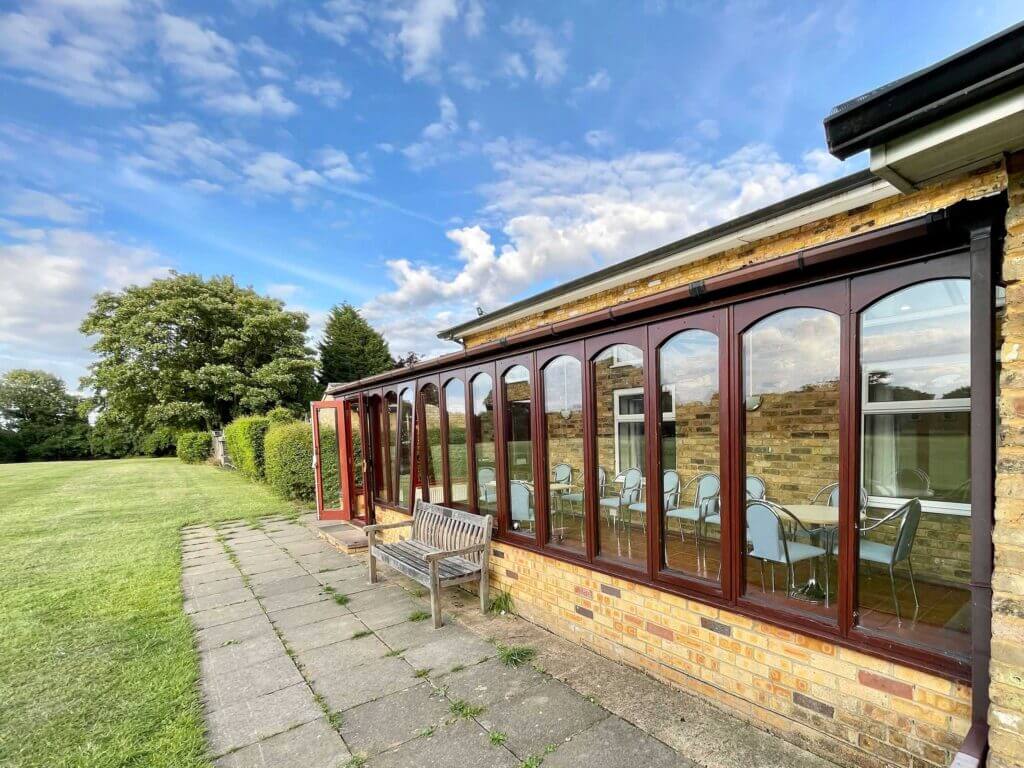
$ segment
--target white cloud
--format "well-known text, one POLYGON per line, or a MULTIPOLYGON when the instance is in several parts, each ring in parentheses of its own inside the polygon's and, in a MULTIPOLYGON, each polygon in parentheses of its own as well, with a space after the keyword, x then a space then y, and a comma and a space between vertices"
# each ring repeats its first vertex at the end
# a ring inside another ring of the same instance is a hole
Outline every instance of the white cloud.
POLYGON ((607 91, 610 87, 611 83, 611 79, 606 70, 602 69, 593 73, 581 87, 577 90, 582 91, 607 91))
POLYGON ((239 47, 244 51, 276 67, 286 67, 291 66, 294 62, 291 56, 269 45, 261 38, 257 36, 252 36, 244 43, 239 47))
POLYGON ((346 152, 329 146, 320 150, 317 154, 317 160, 321 167, 323 176, 330 180, 346 183, 358 183, 368 178, 354 167, 346 152))
POLYGON ((254 116, 289 117, 298 110, 297 105, 286 97, 277 85, 267 84, 258 88, 252 93, 242 90, 227 92, 212 92, 202 96, 202 103, 210 110, 226 114, 241 116, 254 116))
POLYGON ((484 9, 481 0, 469 0, 466 4, 466 8, 464 20, 466 35, 472 38, 478 37, 482 34, 484 26, 484 9))
POLYGON ((131 284, 145 283, 168 272, 160 256, 152 249, 126 244, 107 236, 73 229, 47 229, 38 238, 0 245, 0 271, 5 275, 0 284, 0 368, 33 367, 56 367, 74 388, 89 359, 88 340, 78 332, 78 326, 91 305, 92 297, 101 290, 116 290, 131 284))
POLYGON ((331 0, 323 5, 323 15, 310 11, 295 15, 292 19, 301 27, 308 28, 342 46, 346 46, 353 35, 364 32, 368 29, 368 10, 360 0, 331 0))
POLYGON ((411 6, 394 12, 394 17, 400 22, 396 38, 403 51, 404 75, 407 80, 423 77, 431 77, 435 75, 435 61, 442 48, 442 36, 445 25, 458 17, 458 10, 455 0, 414 0, 411 6))
POLYGON ((769 146, 751 145, 715 163, 699 162, 677 151, 630 152, 602 160, 497 141, 487 149, 499 181, 482 189, 487 201, 477 223, 450 229, 447 234, 455 246, 456 269, 447 270, 402 259, 387 263, 395 288, 367 304, 367 316, 388 327, 389 340, 399 339, 421 352, 436 353, 444 347, 430 336, 441 326, 434 316, 443 311, 455 313, 447 324, 471 317, 478 301, 488 312, 543 284, 571 279, 805 190, 833 178, 837 169, 823 169, 810 155, 798 164, 783 161, 769 146))
POLYGON ((501 69, 501 73, 509 80, 522 80, 529 76, 529 71, 522 57, 519 53, 508 53, 502 58, 501 69))
POLYGON ((288 283, 272 283, 267 285, 266 289, 266 293, 283 301, 287 301, 302 290, 300 286, 288 283))
POLYGON ((467 62, 463 61, 452 65, 448 70, 448 74, 460 85, 464 88, 471 91, 479 91, 488 85, 488 81, 477 73, 473 66, 467 62))
POLYGON ((213 82, 231 81, 237 78, 235 46, 216 32, 203 27, 191 19, 164 13, 157 18, 160 53, 165 62, 183 78, 190 81, 213 82))
POLYGON ((273 195, 281 194, 300 195, 312 188, 323 184, 323 177, 314 170, 306 169, 294 161, 276 152, 263 152, 243 166, 243 172, 246 177, 246 186, 255 192, 273 195))
POLYGON ((710 140, 717 140, 720 135, 720 130, 719 123, 713 119, 707 118, 698 122, 695 128, 696 132, 703 137, 710 140))
POLYGON ((597 149, 609 146, 614 142, 614 138, 613 134, 606 130, 600 129, 593 129, 586 132, 584 136, 584 141, 593 148, 597 149))
POLYGON ((451 150, 451 140, 460 130, 457 107, 447 95, 442 95, 439 100, 439 118, 425 127, 421 134, 421 140, 403 148, 402 152, 414 168, 419 169, 434 165, 447 157, 451 150))
POLYGON ((21 189, 12 194, 9 202, 3 210, 5 214, 17 218, 43 219, 60 224, 74 224, 83 222, 87 217, 87 213, 83 208, 69 202, 66 198, 37 190, 21 189))
POLYGON ((342 80, 329 76, 314 77, 304 76, 295 81, 296 89, 319 99, 327 106, 333 108, 341 101, 347 99, 351 94, 351 90, 342 80))
POLYGON ((506 32, 525 41, 533 64, 534 78, 540 85, 549 86, 560 81, 566 72, 568 50, 564 47, 559 45, 554 34, 551 30, 531 19, 524 17, 516 17, 504 27, 506 32))
POLYGON ((139 47, 145 39, 137 8, 141 5, 124 0, 107 0, 101 3, 79 2, 75 0, 44 2, 28 2, 19 12, 0 13, 0 63, 20 73, 20 80, 25 84, 54 92, 77 103, 92 106, 127 107, 156 98, 156 92, 140 61, 139 47))

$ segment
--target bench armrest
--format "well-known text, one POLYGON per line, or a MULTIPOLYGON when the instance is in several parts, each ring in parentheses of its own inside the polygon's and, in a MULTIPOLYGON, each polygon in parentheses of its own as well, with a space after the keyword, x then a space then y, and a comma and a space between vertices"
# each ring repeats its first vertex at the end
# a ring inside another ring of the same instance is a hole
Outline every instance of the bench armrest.
POLYGON ((485 545, 482 543, 455 550, 443 551, 425 555, 425 562, 430 563, 453 557, 479 553, 484 551, 485 545))
POLYGON ((415 522, 412 519, 393 523, 381 524, 377 524, 366 526, 363 529, 365 534, 375 533, 383 530, 392 529, 400 527, 411 526, 415 522))

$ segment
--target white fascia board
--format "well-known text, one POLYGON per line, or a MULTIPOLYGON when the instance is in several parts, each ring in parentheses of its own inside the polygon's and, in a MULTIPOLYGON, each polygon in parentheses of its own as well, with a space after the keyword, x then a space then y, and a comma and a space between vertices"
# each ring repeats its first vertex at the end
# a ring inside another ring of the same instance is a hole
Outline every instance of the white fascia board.
POLYGON ((653 262, 526 307, 493 320, 485 320, 463 331, 462 337, 482 332, 626 284, 656 276, 672 269, 692 263, 822 219, 901 194, 898 189, 886 181, 880 179, 870 184, 829 198, 691 248, 668 254, 653 262))
POLYGON ((1024 148, 1024 86, 998 96, 906 135, 872 148, 870 152, 870 167, 875 174, 887 179, 904 192, 910 192, 927 183, 980 166, 997 159, 1004 153, 1024 148))

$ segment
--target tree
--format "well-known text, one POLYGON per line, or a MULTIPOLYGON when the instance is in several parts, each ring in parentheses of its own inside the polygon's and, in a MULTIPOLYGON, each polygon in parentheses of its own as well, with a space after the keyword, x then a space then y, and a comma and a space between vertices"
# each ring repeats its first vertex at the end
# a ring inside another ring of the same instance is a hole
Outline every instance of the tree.
POLYGON ((205 279, 198 275, 173 273, 167 278, 115 292, 100 293, 81 326, 81 332, 98 336, 92 348, 99 358, 81 384, 92 388, 102 418, 119 429, 140 430, 164 426, 179 429, 217 429, 240 415, 263 412, 275 406, 304 405, 313 391, 313 352, 304 344, 308 318, 302 313, 285 310, 282 302, 238 286, 230 276, 205 279))
POLYGON ((332 382, 345 383, 390 370, 394 365, 387 342, 361 315, 357 309, 347 303, 332 307, 319 347, 320 359, 319 383, 322 389, 332 382))
POLYGON ((0 428, 3 432, 0 454, 8 461, 29 460, 52 460, 81 458, 88 455, 88 422, 79 409, 81 398, 67 392, 64 382, 59 378, 44 371, 16 369, 0 377, 0 428))

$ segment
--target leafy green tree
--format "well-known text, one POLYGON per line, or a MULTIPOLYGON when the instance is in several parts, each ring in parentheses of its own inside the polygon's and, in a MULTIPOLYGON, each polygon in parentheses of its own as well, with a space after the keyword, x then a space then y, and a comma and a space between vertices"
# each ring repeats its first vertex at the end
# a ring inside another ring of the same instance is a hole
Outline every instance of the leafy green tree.
POLYGON ((332 382, 345 383, 392 369, 395 365, 386 340, 361 315, 357 309, 346 302, 332 308, 325 327, 323 337, 318 346, 320 357, 319 384, 322 389, 332 382))
POLYGON ((304 344, 308 318, 302 313, 285 310, 282 302, 237 285, 231 277, 215 277, 207 280, 198 275, 173 273, 170 277, 120 291, 99 294, 81 326, 82 333, 98 336, 92 348, 99 358, 82 384, 95 390, 95 401, 105 417, 139 430, 164 426, 179 429, 218 429, 240 415, 261 413, 276 406, 304 406, 314 390, 312 351, 304 344))
POLYGON ((59 378, 44 371, 17 369, 0 376, 0 424, 5 432, 3 454, 10 460, 52 460, 81 458, 88 455, 88 423, 80 408, 81 398, 67 392, 64 382, 59 378))

